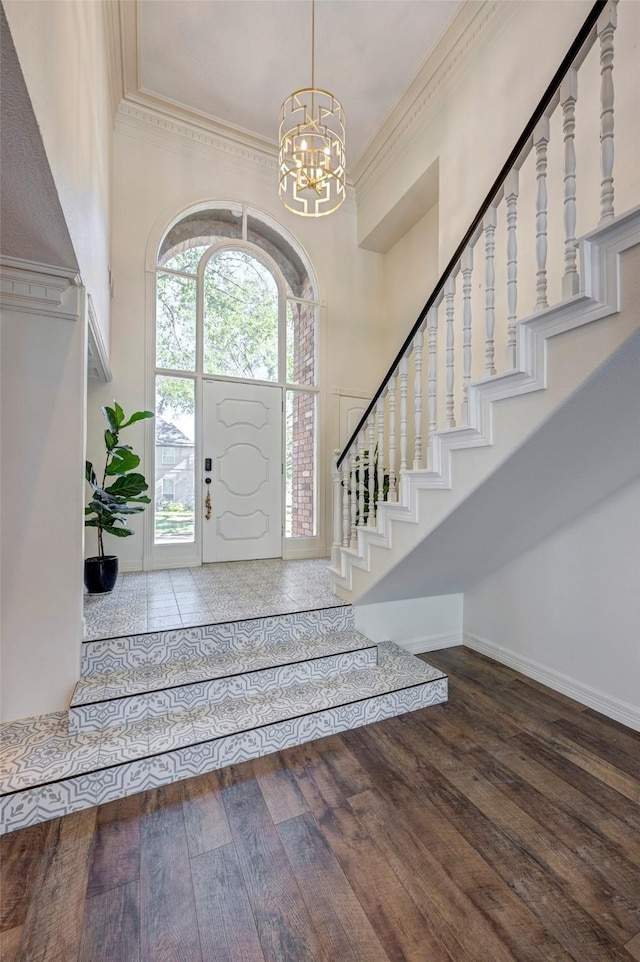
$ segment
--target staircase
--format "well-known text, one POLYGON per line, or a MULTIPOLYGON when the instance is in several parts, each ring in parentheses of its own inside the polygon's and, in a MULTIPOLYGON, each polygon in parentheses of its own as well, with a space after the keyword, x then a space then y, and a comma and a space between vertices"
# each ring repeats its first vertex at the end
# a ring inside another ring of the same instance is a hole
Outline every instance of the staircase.
POLYGON ((447 701, 447 676, 390 643, 375 645, 354 629, 352 608, 346 606, 84 643, 82 673, 68 712, 6 725, 2 740, 6 759, 0 785, 0 815, 2 831, 8 831, 345 730, 447 701))
MULTIPOLYGON (((332 577, 335 593, 345 601, 368 603, 464 591, 468 584, 508 561, 640 472, 636 445, 615 444, 609 463, 601 455, 604 411, 620 437, 633 438, 636 405, 639 314, 640 206, 617 215, 614 208, 614 37, 617 24, 616 3, 596 3, 399 352, 344 451, 334 453, 332 577), (576 131, 576 107, 583 69, 599 66, 599 99, 592 83, 584 84, 591 99, 579 103, 583 131, 576 131), (576 223, 587 224, 598 200, 593 229, 576 238, 576 223), (611 398, 622 402, 621 375, 632 403, 616 407, 611 398), (575 456, 579 436, 589 457, 575 456)), ((615 143, 624 167, 638 154, 633 139, 615 143)))

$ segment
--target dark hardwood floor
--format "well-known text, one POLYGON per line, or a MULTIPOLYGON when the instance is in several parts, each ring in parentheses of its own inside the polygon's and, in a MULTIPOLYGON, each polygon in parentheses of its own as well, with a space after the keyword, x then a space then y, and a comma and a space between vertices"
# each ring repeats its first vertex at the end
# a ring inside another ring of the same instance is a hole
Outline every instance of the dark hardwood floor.
POLYGON ((2 840, 2 962, 428 962, 600 962, 640 960, 640 736, 468 649, 454 648, 424 657, 450 674, 450 704, 418 712, 7 835, 2 840))

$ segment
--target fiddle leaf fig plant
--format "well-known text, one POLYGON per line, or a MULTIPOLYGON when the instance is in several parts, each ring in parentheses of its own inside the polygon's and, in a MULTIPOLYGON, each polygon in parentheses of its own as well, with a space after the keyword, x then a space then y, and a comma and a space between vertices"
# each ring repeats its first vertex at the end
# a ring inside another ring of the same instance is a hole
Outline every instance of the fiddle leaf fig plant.
POLYGON ((92 490, 92 497, 85 509, 85 526, 97 529, 98 557, 104 558, 103 534, 107 533, 119 538, 131 536, 134 532, 127 525, 128 516, 143 511, 150 498, 144 493, 149 487, 144 476, 135 470, 140 463, 140 458, 133 451, 131 446, 120 442, 120 432, 136 422, 154 417, 152 411, 138 411, 127 418, 121 406, 114 401, 113 407, 106 406, 101 409, 108 425, 104 433, 106 456, 101 482, 99 481, 92 463, 87 460, 85 477, 92 490))

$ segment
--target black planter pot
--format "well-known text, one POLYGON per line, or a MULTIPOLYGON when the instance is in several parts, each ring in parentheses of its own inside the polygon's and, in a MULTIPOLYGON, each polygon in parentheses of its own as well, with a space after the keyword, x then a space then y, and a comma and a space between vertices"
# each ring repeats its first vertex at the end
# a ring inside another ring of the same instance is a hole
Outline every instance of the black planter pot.
POLYGON ((105 593, 112 591, 116 582, 118 573, 118 556, 107 556, 101 557, 97 556, 85 559, 84 566, 84 582, 87 590, 90 594, 105 593))

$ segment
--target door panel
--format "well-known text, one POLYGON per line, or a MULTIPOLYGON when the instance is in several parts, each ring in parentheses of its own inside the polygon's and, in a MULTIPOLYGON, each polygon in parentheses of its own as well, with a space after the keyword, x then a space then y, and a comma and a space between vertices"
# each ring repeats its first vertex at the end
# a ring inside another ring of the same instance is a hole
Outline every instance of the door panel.
POLYGON ((211 502, 211 515, 207 521, 205 513, 203 536, 203 562, 245 560, 280 557, 282 553, 282 390, 275 386, 205 380, 203 386, 203 422, 204 458, 212 458, 212 471, 203 476, 211 479, 210 485, 204 484, 204 499, 209 491, 211 502))

